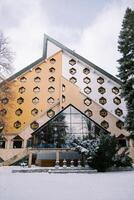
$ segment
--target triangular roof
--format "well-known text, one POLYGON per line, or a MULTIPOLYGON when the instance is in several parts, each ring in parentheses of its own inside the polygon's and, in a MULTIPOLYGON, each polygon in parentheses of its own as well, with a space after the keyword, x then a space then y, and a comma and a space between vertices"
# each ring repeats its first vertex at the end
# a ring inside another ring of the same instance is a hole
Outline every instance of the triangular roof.
POLYGON ((49 41, 58 47, 62 50, 66 52, 67 52, 83 62, 90 66, 96 70, 103 74, 117 83, 121 85, 123 83, 120 80, 115 77, 99 67, 94 64, 85 58, 81 56, 75 52, 70 49, 59 42, 55 40, 49 36, 45 34, 44 35, 43 52, 43 53, 42 57, 37 60, 23 69, 16 73, 7 79, 9 80, 9 81, 14 79, 18 77, 19 76, 32 68, 36 65, 38 64, 47 58, 47 49, 48 41, 49 41))
POLYGON ((34 134, 38 134, 38 132, 42 131, 45 126, 50 122, 53 120, 61 113, 69 107, 71 106, 72 107, 77 110, 77 111, 88 119, 92 122, 98 127, 106 133, 110 134, 110 132, 105 129, 93 120, 82 112, 77 108, 73 105, 71 104, 70 104, 67 106, 59 112, 53 117, 49 120, 43 124, 43 125, 33 132, 32 135, 34 134))

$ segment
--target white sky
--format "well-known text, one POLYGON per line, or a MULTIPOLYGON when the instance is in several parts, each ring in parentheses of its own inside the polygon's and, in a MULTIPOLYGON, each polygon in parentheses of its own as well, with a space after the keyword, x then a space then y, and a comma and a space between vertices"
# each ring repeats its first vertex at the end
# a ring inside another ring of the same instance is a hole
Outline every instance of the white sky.
POLYGON ((134 0, 93 0, 95 1, 87 0, 39 0, 0 0, 0 28, 10 39, 12 48, 15 53, 15 63, 14 61, 15 71, 18 71, 37 59, 42 56, 43 38, 43 33, 46 33, 63 44, 69 47, 88 59, 95 64, 112 74, 116 76, 118 63, 116 61, 120 56, 117 50, 117 43, 123 17, 127 7, 134 9, 134 0))

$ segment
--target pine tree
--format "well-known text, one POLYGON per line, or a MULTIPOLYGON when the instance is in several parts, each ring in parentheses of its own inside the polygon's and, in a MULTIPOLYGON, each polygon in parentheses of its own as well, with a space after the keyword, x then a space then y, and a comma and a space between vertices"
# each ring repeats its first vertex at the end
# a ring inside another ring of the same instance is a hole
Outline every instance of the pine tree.
POLYGON ((119 72, 118 77, 121 79, 122 83, 122 97, 124 97, 126 104, 128 113, 127 111, 127 113, 125 126, 128 131, 130 131, 131 134, 134 135, 134 11, 129 8, 127 8, 123 21, 122 26, 122 28, 120 32, 118 44, 118 49, 122 56, 118 61, 120 65, 118 69, 119 72))

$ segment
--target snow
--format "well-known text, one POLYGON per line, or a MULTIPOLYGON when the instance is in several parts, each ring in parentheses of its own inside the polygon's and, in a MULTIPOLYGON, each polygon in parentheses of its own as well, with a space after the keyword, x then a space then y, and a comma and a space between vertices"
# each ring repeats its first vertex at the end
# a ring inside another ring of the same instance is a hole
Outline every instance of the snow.
POLYGON ((43 200, 41 199, 48 200, 134 200, 134 191, 133 193, 134 185, 134 171, 124 172, 97 173, 93 174, 59 174, 37 173, 11 173, 12 169, 18 169, 18 167, 0 167, 0 200, 43 200))

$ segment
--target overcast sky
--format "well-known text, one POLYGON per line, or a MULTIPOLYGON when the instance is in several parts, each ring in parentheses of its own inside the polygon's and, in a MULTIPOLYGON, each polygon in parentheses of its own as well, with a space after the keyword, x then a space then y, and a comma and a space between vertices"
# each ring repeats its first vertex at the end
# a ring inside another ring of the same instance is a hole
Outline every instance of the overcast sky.
POLYGON ((95 64, 112 74, 116 76, 118 63, 116 61, 120 56, 117 50, 117 43, 123 17, 127 7, 134 9, 134 0, 0 0, 0 28, 10 39, 12 48, 15 53, 15 63, 14 61, 15 70, 18 71, 42 56, 43 37, 43 33, 46 33, 63 44, 67 46, 88 59, 95 64))

